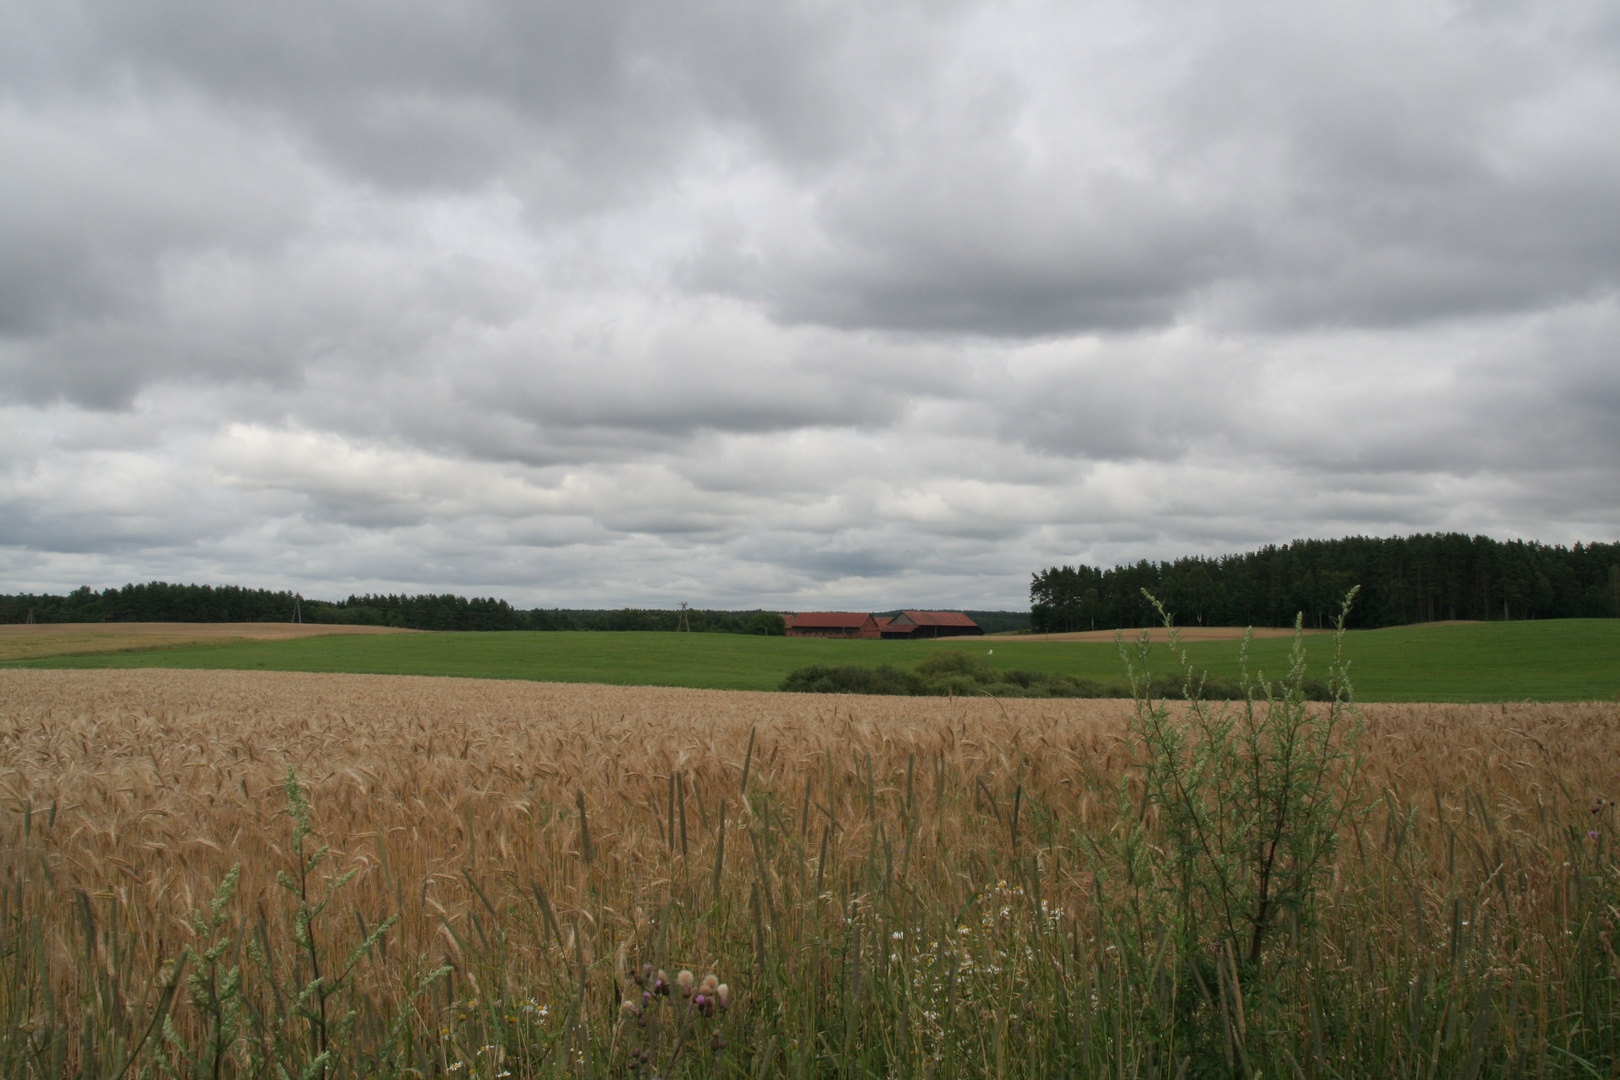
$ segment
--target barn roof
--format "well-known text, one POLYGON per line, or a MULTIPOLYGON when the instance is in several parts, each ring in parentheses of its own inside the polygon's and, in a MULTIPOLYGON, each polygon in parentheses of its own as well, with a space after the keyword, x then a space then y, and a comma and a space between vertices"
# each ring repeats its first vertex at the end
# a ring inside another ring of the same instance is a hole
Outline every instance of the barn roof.
POLYGON ((865 624, 871 617, 869 613, 843 612, 807 612, 792 616, 789 620, 789 625, 798 628, 826 628, 859 627, 865 624))
POLYGON ((965 614, 958 612, 934 612, 906 611, 901 615, 918 626, 940 626, 977 627, 977 623, 965 614))

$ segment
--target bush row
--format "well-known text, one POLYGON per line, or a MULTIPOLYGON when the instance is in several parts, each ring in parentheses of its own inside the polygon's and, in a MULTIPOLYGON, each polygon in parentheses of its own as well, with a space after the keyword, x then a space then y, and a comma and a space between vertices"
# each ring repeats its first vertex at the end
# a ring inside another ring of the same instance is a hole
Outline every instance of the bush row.
MULTIPOLYGON (((1023 670, 995 670, 984 659, 962 650, 944 649, 933 652, 912 671, 885 664, 872 667, 857 665, 810 665, 792 671, 778 687, 784 692, 868 694, 910 696, 966 696, 985 695, 998 698, 1131 698, 1131 686, 1123 680, 1106 683, 1066 674, 1023 670)), ((1246 696, 1238 683, 1205 677, 1201 697, 1206 700, 1241 700, 1246 696)), ((1162 699, 1181 700, 1186 697, 1183 678, 1159 675, 1152 678, 1152 695, 1162 699)), ((1302 689, 1308 701, 1330 701, 1329 687, 1317 680, 1306 680, 1302 689)))

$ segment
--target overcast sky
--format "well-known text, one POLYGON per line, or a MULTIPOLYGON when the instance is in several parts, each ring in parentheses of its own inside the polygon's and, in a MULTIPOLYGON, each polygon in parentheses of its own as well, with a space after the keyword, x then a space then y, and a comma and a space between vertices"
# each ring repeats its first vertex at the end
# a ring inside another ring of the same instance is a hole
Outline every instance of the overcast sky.
POLYGON ((294 588, 328 598, 363 590, 453 591, 550 606, 1026 607, 1030 572, 1050 565, 1231 552, 1294 538, 1455 530, 1567 543, 1620 536, 1620 10, 1613 0, 1074 3, 527 0, 88 3, 0 0, 0 592, 163 580, 294 588))

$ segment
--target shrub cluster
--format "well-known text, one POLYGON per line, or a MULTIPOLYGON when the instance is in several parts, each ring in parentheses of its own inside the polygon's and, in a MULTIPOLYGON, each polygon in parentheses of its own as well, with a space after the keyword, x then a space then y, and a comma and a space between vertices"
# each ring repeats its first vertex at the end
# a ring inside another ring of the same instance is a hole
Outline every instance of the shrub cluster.
MULTIPOLYGON (((937 649, 910 671, 887 664, 872 667, 857 665, 810 665, 792 671, 778 687, 785 692, 926 696, 964 696, 985 695, 998 698, 1131 698, 1132 686, 1124 681, 1105 683, 1068 674, 1022 670, 995 670, 981 657, 961 649, 937 649)), ((1245 694, 1237 683, 1205 678, 1192 694, 1205 700, 1242 700, 1245 694)), ((1188 692, 1183 678, 1161 675, 1151 678, 1151 696, 1168 700, 1184 700, 1188 692)), ((1308 701, 1331 701, 1328 687, 1318 680, 1305 680, 1300 690, 1308 701)))

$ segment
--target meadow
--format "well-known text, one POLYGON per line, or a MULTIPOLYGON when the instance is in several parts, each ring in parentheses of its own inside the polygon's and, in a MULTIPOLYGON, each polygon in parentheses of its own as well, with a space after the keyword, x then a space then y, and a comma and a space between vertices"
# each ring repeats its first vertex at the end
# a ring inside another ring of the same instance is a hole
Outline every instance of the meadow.
POLYGON ((1010 701, 799 695, 495 680, 202 670, 0 671, 0 1071, 12 1076, 363 1077, 1403 1077, 1612 1076, 1620 1066, 1620 866, 1615 860, 1620 708, 1611 703, 1316 706, 1290 701, 1235 713, 1142 701, 1010 701))
MULTIPOLYGON (((287 640, 222 641, 154 649, 119 640, 124 651, 45 656, 6 652, 25 637, 0 636, 0 666, 72 667, 153 667, 433 675, 741 690, 775 690, 790 671, 811 664, 888 664, 911 669, 937 648, 973 650, 994 668, 1058 672, 1105 683, 1121 679, 1120 657, 1113 641, 1047 640, 1037 636, 972 638, 924 642, 815 640, 720 634, 549 632, 469 632, 305 637, 287 640)), ((1351 632, 1344 637, 1357 699, 1365 701, 1545 701, 1612 700, 1620 691, 1620 620, 1591 619, 1434 625, 1351 632)), ((1192 639, 1184 645, 1193 663, 1225 681, 1236 678, 1237 641, 1192 639)), ((1251 667, 1278 675, 1286 669, 1289 637, 1257 637, 1251 647, 1251 667)), ((1173 669, 1173 659, 1162 649, 1152 662, 1160 672, 1173 669)))

